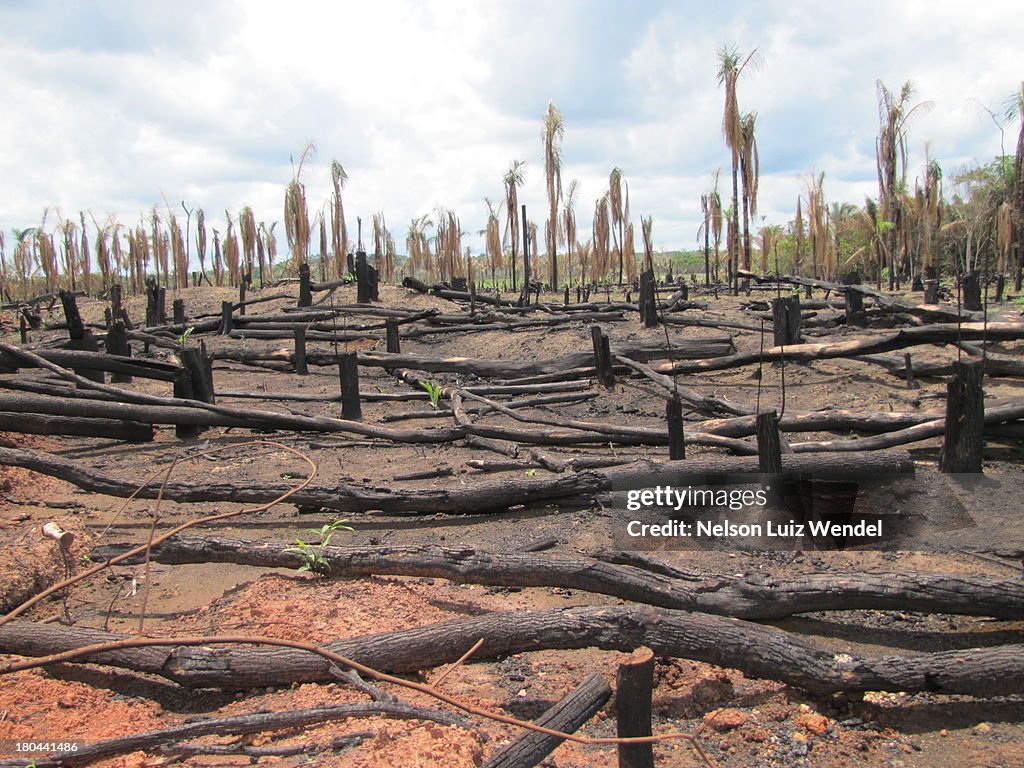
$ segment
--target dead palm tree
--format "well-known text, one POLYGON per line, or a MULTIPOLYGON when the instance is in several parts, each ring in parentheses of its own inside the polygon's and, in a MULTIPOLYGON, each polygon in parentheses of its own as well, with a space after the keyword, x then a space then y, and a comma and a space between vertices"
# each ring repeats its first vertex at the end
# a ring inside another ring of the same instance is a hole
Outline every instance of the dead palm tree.
POLYGON ((265 222, 261 222, 258 229, 261 235, 260 242, 265 251, 267 263, 267 280, 272 281, 274 278, 274 263, 277 253, 277 245, 276 236, 274 232, 277 223, 275 220, 268 228, 265 222))
POLYGON ((88 237, 84 212, 80 211, 81 235, 80 253, 82 274, 82 285, 87 294, 91 292, 91 260, 88 237))
MULTIPOLYGON (((256 255, 257 225, 253 211, 250 206, 244 206, 241 210, 238 217, 239 235, 244 261, 244 267, 243 278, 250 282, 255 267, 256 255)), ((262 273, 262 264, 260 267, 262 273)))
POLYGON ((802 199, 799 195, 793 227, 794 247, 793 269, 795 274, 800 275, 802 274, 804 259, 804 248, 806 235, 805 225, 802 210, 802 199))
POLYGON ((715 257, 714 266, 714 279, 716 286, 719 280, 720 260, 720 246, 722 237, 723 217, 723 212, 720 195, 718 190, 719 176, 719 171, 717 168, 713 176, 714 181, 712 189, 709 195, 710 225, 714 248, 715 257))
POLYGON ((284 210, 284 217, 287 239, 292 256, 291 269, 296 274, 300 264, 307 263, 310 238, 311 233, 304 185, 300 179, 305 162, 315 150, 314 144, 309 143, 303 151, 298 167, 293 172, 293 177, 286 187, 284 210))
POLYGON ((484 198, 488 209, 488 215, 486 227, 484 232, 485 240, 485 250, 490 271, 492 286, 496 286, 496 274, 498 270, 504 268, 504 263, 499 214, 500 210, 500 203, 497 209, 489 198, 484 198))
POLYGON ((624 187, 623 174, 620 168, 616 167, 611 170, 609 178, 609 188, 608 199, 610 210, 610 218, 611 236, 614 244, 613 261, 618 261, 618 281, 621 285, 623 278, 624 257, 623 256, 624 224, 629 215, 625 213, 624 203, 624 187))
POLYGON ((749 225, 750 218, 757 215, 759 173, 759 160, 755 134, 756 112, 747 112, 741 118, 741 146, 740 159, 742 190, 743 222, 743 270, 751 270, 751 247, 749 225))
POLYGON ((576 222, 575 211, 576 197, 578 190, 578 181, 574 179, 569 184, 564 200, 562 216, 563 230, 567 249, 566 260, 568 284, 572 284, 573 279, 574 247, 576 243, 576 222))
MULTIPOLYGON (((747 66, 757 61, 757 49, 743 57, 735 48, 724 46, 717 53, 719 65, 717 72, 718 84, 724 87, 725 97, 722 125, 722 131, 727 147, 731 151, 732 174, 732 225, 735 231, 739 233, 739 196, 738 181, 742 142, 741 112, 738 105, 737 86, 739 78, 747 66)), ((736 270, 739 263, 738 238, 734 238, 729 249, 729 273, 734 289, 738 290, 736 279, 736 270)))
POLYGON ((347 173, 342 165, 336 160, 332 160, 331 167, 331 176, 333 188, 331 221, 332 225, 332 243, 334 255, 334 276, 339 278, 347 272, 348 235, 342 199, 342 191, 348 179, 347 173))
POLYGON ((908 123, 913 116, 931 108, 931 102, 921 102, 913 106, 909 104, 914 92, 913 84, 908 81, 903 85, 898 95, 894 95, 879 79, 876 83, 879 107, 880 131, 876 141, 876 156, 879 187, 879 206, 882 220, 894 224, 886 233, 886 249, 889 260, 889 289, 893 290, 897 284, 897 273, 901 265, 896 262, 900 249, 900 212, 901 196, 906 186, 906 164, 908 123))
POLYGON ((549 278, 552 291, 558 289, 558 275, 557 252, 559 225, 558 208, 562 193, 561 186, 561 142, 564 135, 564 121, 552 100, 548 106, 544 116, 542 132, 542 140, 544 145, 546 186, 549 205, 549 214, 545 229, 547 250, 549 265, 549 278))
POLYGON ((205 219, 205 212, 200 207, 196 212, 197 225, 196 234, 197 255, 200 263, 200 283, 206 275, 205 271, 206 267, 207 243, 207 235, 205 219))
POLYGON ((607 192, 595 201, 595 210, 592 229, 593 257, 591 276, 592 281, 604 280, 611 268, 609 197, 607 192))
POLYGON ((511 242, 512 276, 512 291, 517 289, 516 277, 517 265, 517 250, 520 233, 518 194, 517 190, 525 181, 525 161, 515 160, 511 164, 504 177, 506 197, 506 211, 508 219, 508 231, 511 242))

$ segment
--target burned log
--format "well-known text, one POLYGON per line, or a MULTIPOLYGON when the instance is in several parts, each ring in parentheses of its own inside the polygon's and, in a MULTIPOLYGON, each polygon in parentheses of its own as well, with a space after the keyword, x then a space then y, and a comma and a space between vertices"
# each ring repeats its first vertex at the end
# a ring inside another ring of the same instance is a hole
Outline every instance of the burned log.
POLYGON ((108 439, 122 440, 134 443, 151 442, 154 436, 153 425, 120 419, 82 418, 40 414, 0 411, 0 431, 28 434, 81 436, 108 439))
MULTIPOLYGON (((641 461, 611 468, 544 477, 506 477, 440 488, 396 489, 387 484, 377 487, 349 483, 326 487, 309 486, 290 495, 289 502, 299 506, 345 511, 366 511, 481 514, 523 505, 553 503, 561 499, 588 500, 613 490, 670 483, 675 484, 729 485, 754 482, 758 471, 757 456, 732 457, 716 456, 664 463, 641 461)), ((783 473, 812 473, 819 478, 855 479, 859 477, 913 474, 914 465, 908 453, 901 451, 783 455, 783 473)), ((120 497, 136 494, 140 498, 155 498, 160 488, 148 486, 140 490, 137 483, 121 480, 54 456, 26 449, 0 448, 0 463, 26 468, 62 479, 89 491, 120 497)), ((234 501, 241 503, 264 503, 284 495, 291 487, 285 484, 175 483, 167 483, 162 495, 170 501, 189 502, 234 501)))
POLYGON ((759 351, 743 352, 717 358, 657 365, 654 370, 667 374, 692 373, 720 370, 782 359, 789 361, 809 361, 859 356, 925 344, 941 344, 986 339, 993 341, 1024 339, 1024 323, 997 322, 993 323, 936 324, 900 330, 892 333, 840 342, 808 343, 759 351))
MULTIPOLYGON (((497 612, 404 630, 354 637, 326 644, 325 649, 380 671, 409 673, 456 661, 466 649, 483 638, 482 654, 491 658, 544 649, 598 648, 628 652, 645 645, 658 655, 691 659, 739 670, 750 677, 774 679, 815 694, 873 691, 923 692, 987 697, 1018 694, 1024 691, 1024 657, 1018 644, 950 651, 897 653, 884 655, 836 654, 834 649, 797 634, 770 626, 706 614, 641 606, 581 607, 554 610, 497 612)), ((334 680, 333 662, 321 656, 289 648, 252 649, 235 646, 213 647, 208 643, 184 646, 165 641, 164 645, 94 652, 81 660, 158 675, 187 687, 240 689, 334 680)), ((0 653, 40 657, 122 638, 105 631, 13 620, 0 627, 0 653)))
MULTIPOLYGON (((572 691, 534 720, 534 724, 563 733, 574 733, 596 714, 611 696, 611 689, 607 682, 596 673, 591 673, 572 691)), ((525 768, 538 765, 565 740, 539 731, 526 731, 503 748, 484 764, 482 768, 525 768)))

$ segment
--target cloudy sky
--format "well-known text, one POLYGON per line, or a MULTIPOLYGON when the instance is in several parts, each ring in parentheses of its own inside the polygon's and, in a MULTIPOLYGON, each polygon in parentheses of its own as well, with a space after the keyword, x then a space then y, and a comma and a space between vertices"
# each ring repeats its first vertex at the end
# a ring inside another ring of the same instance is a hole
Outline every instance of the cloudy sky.
MULTIPOLYGON (((441 205, 456 210, 475 250, 486 218, 484 198, 503 199, 502 176, 514 159, 526 161, 527 178, 521 199, 539 224, 546 209, 540 125, 550 99, 564 117, 563 178, 580 180, 578 212, 581 240, 589 231, 594 205, 615 165, 625 172, 634 217, 653 215, 656 248, 694 247, 700 215, 699 198, 721 167, 725 197, 730 158, 719 133, 723 98, 715 78, 716 50, 725 45, 761 52, 761 67, 744 72, 739 89, 740 109, 756 111, 762 175, 760 213, 768 224, 787 221, 810 173, 824 171, 826 197, 862 203, 865 194, 877 194, 873 147, 878 128, 876 79, 896 90, 909 78, 916 85, 916 99, 934 102, 911 126, 910 180, 922 171, 925 142, 949 175, 972 161, 986 162, 1000 152, 1000 131, 983 106, 998 112, 1024 77, 1024 26, 1017 1, 820 3, 801 0, 708 4, 663 1, 563 0, 270 2, 213 0, 176 2, 0 0, 0 181, 0 229, 38 225, 45 206, 75 218, 81 209, 131 225, 154 204, 203 207, 212 226, 247 203, 266 222, 279 220, 292 163, 312 140, 318 149, 303 173, 311 210, 328 201, 330 160, 340 160, 350 176, 344 199, 351 226, 382 210, 401 250, 409 220, 441 205)), ((1018 124, 1005 125, 1005 147, 1014 150, 1018 124)))

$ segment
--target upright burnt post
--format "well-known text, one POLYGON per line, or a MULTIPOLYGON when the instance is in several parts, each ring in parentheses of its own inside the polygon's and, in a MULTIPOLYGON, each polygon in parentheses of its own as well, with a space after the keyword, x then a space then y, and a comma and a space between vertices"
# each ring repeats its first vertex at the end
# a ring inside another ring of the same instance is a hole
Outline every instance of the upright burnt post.
POLYGON ((310 268, 307 262, 299 265, 299 277, 300 283, 298 307, 308 307, 312 305, 312 294, 310 278, 310 268))
POLYGON ((400 347, 399 326, 397 320, 390 319, 385 321, 386 331, 386 351, 391 354, 396 354, 400 353, 400 347))
POLYGON ((793 345, 799 343, 801 316, 800 301, 798 296, 773 299, 771 303, 773 320, 773 334, 775 346, 793 345))
POLYGON ((943 444, 940 452, 939 467, 943 473, 979 473, 983 471, 982 459, 984 443, 984 407, 983 368, 981 362, 955 361, 953 365, 953 374, 947 385, 947 406, 943 444))
MULTIPOLYGON (((624 662, 619 665, 616 678, 616 696, 615 703, 617 722, 617 736, 621 738, 652 736, 652 699, 655 658, 651 648, 640 647, 624 662)), ((653 744, 619 744, 618 749, 618 768, 654 768, 653 744)))
POLYGON ((342 402, 342 418, 350 420, 362 420, 359 386, 358 363, 357 353, 346 353, 339 356, 339 372, 342 402))
POLYGON ((648 328, 656 327, 658 323, 656 292, 656 282, 653 269, 641 273, 639 287, 639 311, 644 326, 648 328))
POLYGON ((615 389, 615 380, 610 351, 610 343, 608 337, 599 326, 595 325, 592 328, 592 340, 597 376, 600 383, 607 389, 615 389))
POLYGON ((306 331, 305 327, 298 327, 293 330, 294 338, 294 362, 296 373, 303 376, 308 375, 308 370, 306 348, 306 331))
POLYGON ((246 303, 247 280, 243 279, 239 285, 239 315, 245 315, 246 309, 245 301, 246 303))
POLYGON ((183 326, 186 322, 185 307, 184 300, 179 298, 172 301, 173 325, 179 325, 183 326))
MULTIPOLYGON (((126 357, 131 356, 131 350, 127 335, 127 330, 123 320, 115 319, 112 323, 107 332, 105 340, 106 353, 126 357)), ((111 383, 130 383, 134 378, 130 375, 116 372, 111 375, 111 383)))
POLYGON ((962 285, 962 299, 963 307, 969 311, 981 311, 983 308, 981 294, 981 286, 980 273, 976 270, 971 270, 964 275, 962 285))
POLYGON ((221 323, 219 329, 219 335, 229 335, 233 328, 233 305, 231 301, 222 301, 221 312, 221 323))
POLYGON ((924 291, 923 302, 926 304, 938 304, 938 282, 937 271, 934 266, 925 267, 924 274, 924 291))
POLYGON ((80 340, 84 338, 85 334, 84 324, 77 306, 76 298, 72 293, 62 290, 59 293, 68 329, 70 339, 75 340, 80 340))
POLYGON ((670 460, 685 460, 685 444, 683 414, 682 402, 677 393, 673 395, 666 403, 666 418, 669 438, 670 460))
MULTIPOLYGON (((98 343, 94 336, 85 327, 80 314, 74 294, 62 290, 59 294, 68 327, 69 339, 66 345, 67 349, 98 352, 98 343)), ((74 368, 75 373, 90 380, 103 384, 105 380, 103 371, 84 368, 74 368)))
POLYGON ((864 311, 863 294, 851 288, 844 289, 844 301, 845 307, 846 325, 853 327, 862 326, 865 324, 866 316, 864 311))
POLYGON ((779 475, 782 471, 782 445, 779 431, 777 411, 773 411, 756 414, 756 429, 759 469, 762 474, 770 475, 779 475))

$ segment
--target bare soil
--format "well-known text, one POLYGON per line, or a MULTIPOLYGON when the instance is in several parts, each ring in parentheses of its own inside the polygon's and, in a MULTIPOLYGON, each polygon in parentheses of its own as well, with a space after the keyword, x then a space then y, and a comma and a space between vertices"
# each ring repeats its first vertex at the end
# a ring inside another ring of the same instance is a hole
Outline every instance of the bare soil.
MULTIPOLYGON (((749 679, 741 673, 683 659, 657 660, 654 732, 693 732, 718 766, 838 766, 947 768, 951 766, 1024 767, 1024 697, 986 698, 881 693, 817 698, 772 681, 749 679)), ((137 634, 248 632, 316 642, 501 610, 609 603, 612 599, 563 589, 508 589, 413 578, 326 579, 306 574, 219 564, 176 566, 116 567, 32 608, 26 617, 137 634)), ((500 458, 462 445, 412 446, 313 434, 252 435, 242 430, 210 429, 194 442, 178 441, 172 428, 159 428, 154 443, 136 446, 86 438, 1 436, 5 444, 34 447, 135 482, 173 467, 174 480, 223 477, 252 484, 306 476, 305 463, 281 450, 247 443, 255 438, 284 442, 315 460, 319 485, 355 481, 390 486, 428 487, 475 481, 467 460, 500 458), (444 465, 455 470, 451 477, 402 484, 394 475, 444 465), (188 457, 223 446, 214 456, 188 457)), ((1020 471, 1020 443, 991 443, 981 488, 935 473, 938 440, 912 445, 919 469, 913 487, 895 486, 884 492, 894 508, 909 494, 932 494, 935 526, 926 550, 772 552, 719 549, 658 552, 666 561, 710 572, 788 574, 825 570, 906 571, 1019 575, 1024 546, 1019 499, 1007 490, 1020 471)), ((165 682, 99 667, 68 665, 7 675, 0 683, 0 739, 96 741, 182 723, 198 717, 296 709, 365 699, 345 685, 304 685, 239 693, 182 690, 165 682)), ((91 544, 144 541, 155 530, 241 505, 130 501, 82 492, 62 481, 0 466, 0 602, 6 605, 81 566, 91 544), (70 562, 38 530, 50 520, 77 534, 70 562)), ((477 718, 475 732, 423 722, 374 718, 251 737, 252 745, 327 744, 334 737, 363 732, 365 739, 348 749, 295 757, 190 756, 181 765, 478 766, 515 735, 512 728, 477 718)), ((335 544, 443 542, 496 550, 520 549, 552 538, 563 552, 585 552, 622 543, 614 532, 615 512, 598 505, 569 503, 484 516, 387 516, 376 513, 346 515, 354 531, 336 533, 335 544)), ((534 718, 594 670, 613 683, 621 654, 590 649, 531 653, 463 665, 444 681, 443 689, 476 704, 522 718, 534 718)), ((1024 623, 895 612, 857 611, 799 616, 779 624, 844 651, 933 650, 1021 642, 1024 623)), ((882 412, 941 409, 945 383, 926 379, 914 390, 879 367, 845 360, 785 366, 786 408, 794 412, 830 407, 882 412)), ((500 359, 548 358, 590 348, 590 324, 581 322, 549 329, 436 335, 401 341, 403 353, 500 359)), ((629 379, 595 399, 533 412, 632 425, 661 425, 665 407, 646 385, 629 379)), ((337 369, 311 367, 309 377, 218 362, 214 373, 218 391, 338 393, 337 369)), ((227 520, 205 529, 216 534, 290 541, 335 518, 282 504, 268 511, 227 520)), ((752 367, 679 379, 695 389, 746 402, 781 402, 782 366, 765 366, 759 379, 752 367)), ((563 744, 542 764, 551 768, 618 765, 614 748, 563 744)), ((189 316, 215 312, 237 293, 226 288, 182 291, 189 316)), ((221 399, 221 402, 284 412, 338 415, 337 404, 221 399)), ((451 302, 383 286, 383 304, 454 312, 451 302)), ((615 342, 664 340, 663 330, 643 330, 634 316, 604 326, 615 342)), ((694 766, 702 764, 686 742, 665 742, 655 748, 658 766, 694 766)), ((377 424, 388 414, 425 410, 429 402, 364 403, 364 421, 377 424)), ((563 458, 581 454, 661 457, 665 448, 545 449, 563 458)), ((380 369, 362 368, 362 391, 404 392, 408 388, 380 369)), ((138 753, 98 763, 109 768, 164 765, 168 756, 138 753)), ((255 349, 290 348, 290 343, 205 337, 211 351, 226 345, 255 349)), ((614 700, 580 734, 614 736, 614 700)), ((1005 379, 986 381, 988 397, 1020 397, 1024 381, 1005 379)), ((723 296, 712 304, 729 318, 751 320, 737 299, 723 296)), ((689 338, 721 333, 713 329, 673 327, 672 337, 689 338)), ((100 322, 103 303, 80 301, 86 321, 100 322)), ((757 333, 735 332, 738 349, 757 349, 757 333)), ((914 359, 948 360, 954 351, 914 350, 914 359)), ((169 384, 135 381, 134 389, 169 395, 169 384)), ((398 691, 410 703, 435 706, 426 696, 398 691)), ((354 287, 344 287, 333 300, 354 304, 354 287)), ((422 427, 448 423, 439 417, 400 423, 422 427)), ((250 307, 249 312, 271 312, 283 301, 250 307)), ((128 304, 133 319, 144 315, 138 298, 128 304)), ((1021 345, 1005 344, 998 351, 1020 355, 1021 345)), ((466 378, 437 374, 435 381, 464 382, 466 378)), ((421 679, 435 680, 444 670, 427 670, 421 679)), ((310 342, 310 349, 334 349, 326 342, 310 342)), ((154 349, 151 357, 172 359, 168 351, 154 349)), ((687 448, 690 456, 715 449, 687 448)))

